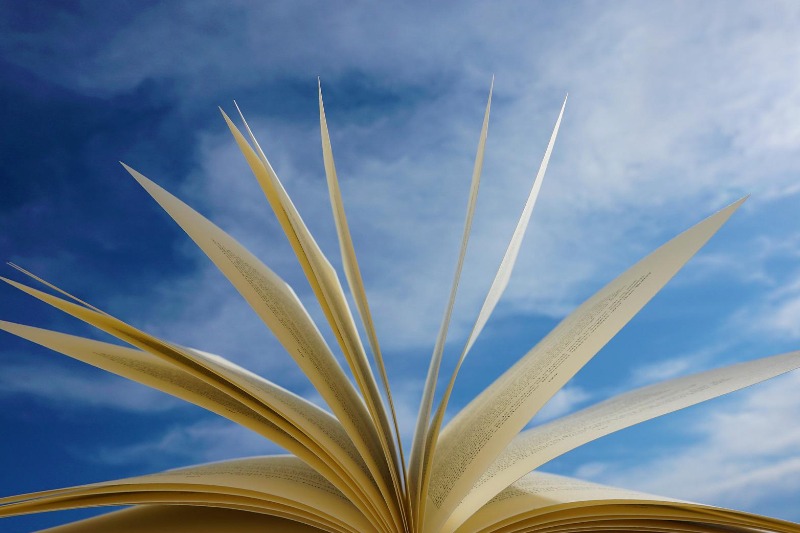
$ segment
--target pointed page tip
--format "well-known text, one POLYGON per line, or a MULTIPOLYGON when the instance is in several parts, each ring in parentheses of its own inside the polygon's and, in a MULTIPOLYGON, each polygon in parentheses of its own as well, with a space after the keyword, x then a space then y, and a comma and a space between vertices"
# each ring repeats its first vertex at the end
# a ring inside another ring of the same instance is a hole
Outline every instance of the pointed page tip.
POLYGON ((136 170, 124 164, 125 169, 128 171, 131 176, 139 185, 148 190, 150 186, 154 185, 154 182, 153 182, 145 176, 136 170))
POLYGON ((749 193, 736 200, 724 208, 719 211, 734 211, 741 207, 745 201, 747 201, 750 197, 749 193))
POLYGON ((6 264, 11 267, 17 270, 18 271, 25 273, 27 273, 29 272, 22 267, 10 261, 9 260, 6 264))
POLYGON ((141 175, 140 173, 128 165, 122 162, 120 162, 124 169, 136 179, 138 179, 137 175, 141 175))

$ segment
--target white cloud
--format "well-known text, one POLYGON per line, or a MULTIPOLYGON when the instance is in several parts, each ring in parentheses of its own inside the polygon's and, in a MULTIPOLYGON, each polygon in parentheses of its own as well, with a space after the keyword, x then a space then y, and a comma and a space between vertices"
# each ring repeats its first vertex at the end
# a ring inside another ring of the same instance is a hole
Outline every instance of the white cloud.
MULTIPOLYGON (((757 335, 767 334, 775 338, 794 340, 800 339, 800 281, 796 275, 790 275, 786 278, 796 279, 772 290, 763 300, 756 305, 742 309, 733 316, 731 320, 732 327, 757 335)), ((796 268, 789 272, 799 273, 796 268)))
POLYGON ((592 398, 591 394, 583 388, 575 385, 568 385, 557 392, 536 415, 532 421, 532 424, 539 424, 558 417, 568 414, 587 402, 592 398))
POLYGON ((633 372, 632 381, 634 385, 641 386, 670 379, 683 374, 692 369, 696 369, 695 362, 692 358, 683 357, 672 358, 636 368, 633 372))

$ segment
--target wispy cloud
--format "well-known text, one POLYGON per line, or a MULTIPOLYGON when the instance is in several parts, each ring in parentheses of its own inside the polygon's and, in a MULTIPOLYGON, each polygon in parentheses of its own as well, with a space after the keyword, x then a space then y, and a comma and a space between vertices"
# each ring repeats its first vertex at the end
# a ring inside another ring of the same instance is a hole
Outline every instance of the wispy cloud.
POLYGON ((79 373, 72 369, 67 370, 61 367, 18 363, 16 364, 4 364, 3 371, 0 375, 0 396, 18 394, 31 395, 63 407, 72 407, 78 409, 93 408, 116 409, 124 411, 145 412, 155 412, 173 409, 185 404, 185 402, 139 384, 101 372, 79 373))
MULTIPOLYGON (((166 431, 156 435, 152 439, 131 444, 127 446, 109 448, 101 447, 90 456, 93 461, 116 465, 145 465, 151 468, 158 468, 176 461, 186 464, 194 464, 234 458, 268 454, 285 453, 283 449, 255 433, 229 421, 216 418, 208 418, 189 424, 176 424, 166 431)), ((80 453, 81 457, 85 457, 85 453, 80 453)))
POLYGON ((670 379, 676 377, 696 368, 692 359, 684 357, 678 357, 661 361, 634 369, 632 379, 633 384, 637 386, 641 386, 670 379))
MULTIPOLYGON (((768 334, 780 338, 793 340, 800 339, 800 278, 795 274, 794 276, 785 276, 796 281, 787 281, 785 285, 779 286, 768 293, 762 301, 755 305, 739 310, 731 319, 732 327, 737 327, 744 331, 758 335, 768 334)), ((793 269, 789 271, 800 275, 799 270, 793 269)))

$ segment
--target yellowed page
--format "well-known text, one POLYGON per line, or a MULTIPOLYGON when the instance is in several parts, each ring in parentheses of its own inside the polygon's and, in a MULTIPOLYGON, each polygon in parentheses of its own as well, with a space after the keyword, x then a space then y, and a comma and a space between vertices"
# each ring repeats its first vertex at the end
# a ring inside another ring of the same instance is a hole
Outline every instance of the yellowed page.
POLYGON ((28 499, 15 503, 7 503, 0 507, 0 516, 8 516, 47 506, 48 500, 63 499, 64 508, 74 508, 73 503, 82 506, 95 504, 90 496, 109 497, 105 505, 119 504, 114 501, 113 494, 120 493, 123 502, 129 493, 142 493, 145 499, 148 492, 177 493, 175 501, 180 501, 180 492, 208 493, 210 501, 225 502, 225 495, 258 498, 296 507, 304 513, 314 513, 346 525, 354 531, 376 531, 370 522, 351 504, 347 498, 315 470, 293 456, 272 456, 240 459, 184 468, 148 475, 65 489, 59 493, 36 499, 28 499))
POLYGON ((423 468, 426 456, 426 449, 431 444, 428 436, 431 413, 445 344, 469 239, 473 217, 479 189, 489 122, 494 78, 492 79, 474 164, 464 226, 457 263, 446 308, 442 319, 424 384, 413 440, 409 464, 409 487, 411 500, 417 513, 416 520, 421 520, 419 513, 424 502, 422 482, 423 468))
POLYGON ((538 344, 459 413, 442 432, 433 464, 425 518, 426 528, 437 532, 478 479, 511 441, 545 403, 628 322, 705 243, 743 202, 743 198, 687 230, 653 252, 599 291, 565 319, 538 344))
POLYGON ((45 530, 40 533, 96 533, 101 531, 119 533, 262 533, 274 531, 284 533, 311 533, 320 532, 319 528, 294 521, 262 514, 221 508, 173 505, 147 505, 110 513, 100 516, 45 530))
MULTIPOLYGON (((348 461, 335 460, 328 449, 320 447, 316 442, 325 440, 319 434, 319 427, 329 429, 323 433, 342 436, 343 430, 332 430, 327 416, 319 416, 320 410, 307 402, 297 402, 294 408, 307 414, 302 417, 318 425, 317 429, 309 428, 316 440, 296 432, 288 433, 263 416, 204 381, 147 352, 42 329, 0 321, 1 329, 94 366, 162 391, 210 410, 258 433, 289 450, 318 471, 352 499, 357 506, 366 513, 376 513, 374 500, 380 497, 361 461, 357 466, 348 461)), ((198 357, 231 369, 241 375, 247 372, 220 357, 193 350, 198 357)), ((267 398, 273 398, 276 386, 262 385, 263 378, 250 378, 267 398)), ((340 446, 352 448, 352 443, 343 442, 340 446)), ((282 394, 295 403, 293 395, 282 394)), ((281 416, 275 412, 272 418, 281 416)))
POLYGON ((245 121, 245 125, 258 152, 254 151, 227 115, 222 113, 240 149, 245 157, 278 219, 300 263, 316 297, 334 333, 366 402, 368 410, 375 426, 389 475, 385 480, 394 487, 394 498, 387 499, 387 504, 400 521, 396 511, 402 512, 402 507, 397 507, 402 500, 401 473, 398 465, 396 443, 391 437, 391 429, 378 387, 368 361, 351 312, 336 272, 311 235, 245 121))
POLYGON ((446 529, 454 529, 477 509, 515 481, 546 462, 590 441, 639 423, 735 391, 800 367, 800 351, 738 364, 675 379, 645 387, 617 396, 598 404, 519 434, 480 478, 447 521, 446 529))
POLYGON ((99 313, 106 314, 105 312, 82 300, 41 278, 31 272, 12 262, 6 263, 13 268, 39 282, 55 291, 64 295, 81 305, 82 305, 99 313))
POLYGON ((373 480, 349 437, 336 419, 320 408, 264 379, 220 358, 174 345, 140 331, 109 315, 96 312, 10 280, 0 278, 23 291, 49 304, 175 365, 194 376, 212 385, 253 410, 268 418, 283 430, 310 447, 309 440, 299 435, 309 436, 310 442, 327 450, 321 457, 329 456, 334 460, 328 465, 337 471, 344 480, 353 479, 358 482, 349 485, 357 493, 363 490, 370 499, 375 510, 385 516, 388 511, 382 502, 373 480))
MULTIPOLYGON (((0 329, 86 363, 177 397, 216 413, 256 432, 297 454, 306 448, 299 441, 259 414, 205 382, 146 352, 121 346, 38 328, 0 321, 0 329)), ((316 459, 315 469, 329 470, 316 456, 310 455, 316 459)))
POLYGON ((347 378, 309 315, 291 288, 281 279, 233 238, 178 199, 136 171, 126 166, 127 170, 198 245, 230 281, 274 334, 294 359, 341 422, 362 456, 379 485, 387 508, 394 510, 394 500, 388 488, 391 484, 391 476, 385 459, 380 436, 362 400, 347 378))
POLYGON ((405 471, 405 461, 398 423, 390 386, 385 366, 371 313, 344 208, 333 156, 332 148, 328 130, 320 83, 318 87, 321 139, 324 163, 331 205, 337 232, 345 275, 368 339, 384 388, 388 400, 400 462, 401 471, 405 471))
MULTIPOLYGON (((563 103, 541 163, 524 208, 498 270, 460 357, 453 371, 449 382, 432 421, 422 472, 422 494, 426 493, 430 480, 430 461, 434 454, 445 412, 459 371, 469 351, 482 330, 508 284, 517 257, 542 183, 557 136, 567 101, 566 97, 563 103)), ((423 499, 422 506, 426 503, 423 499)), ((420 511, 424 514, 424 508, 420 511)))

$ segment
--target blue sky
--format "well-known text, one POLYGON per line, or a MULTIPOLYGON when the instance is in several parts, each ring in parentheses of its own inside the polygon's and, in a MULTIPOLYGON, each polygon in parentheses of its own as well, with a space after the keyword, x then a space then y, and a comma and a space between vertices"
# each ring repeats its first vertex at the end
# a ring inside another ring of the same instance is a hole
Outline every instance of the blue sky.
MULTIPOLYGON (((447 371, 463 345, 525 200, 565 93, 571 95, 551 164, 510 286, 461 373, 452 408, 463 405, 524 353, 568 312, 639 258, 695 222, 748 192, 753 196, 697 257, 551 403, 541 417, 553 417, 639 385, 699 370, 800 348, 800 49, 797 45, 800 7, 796 2, 510 2, 418 3, 188 2, 0 2, 0 101, 3 105, 0 258, 20 264, 120 318, 167 339, 223 355, 299 393, 315 397, 307 381, 215 268, 117 163, 122 160, 181 197, 244 243, 293 286, 320 324, 323 318, 276 222, 216 109, 237 100, 312 232, 336 266, 340 264, 324 179, 318 128, 316 82, 320 75, 344 200, 405 433, 411 433, 421 387, 455 264, 475 149, 492 74, 495 90, 482 187, 445 363, 447 371)), ((3 334, 0 344, 0 495, 132 475, 223 458, 274 452, 278 448, 214 415, 3 334)), ((546 465, 544 470, 800 521, 800 374, 796 373, 597 441, 546 465)), ((0 319, 105 338, 5 286, 0 289, 0 319)), ((87 512, 6 519, 3 531, 24 531, 81 517, 87 512)), ((2 275, 20 279, 9 266, 2 275)))

